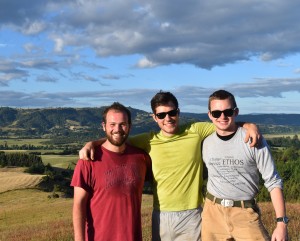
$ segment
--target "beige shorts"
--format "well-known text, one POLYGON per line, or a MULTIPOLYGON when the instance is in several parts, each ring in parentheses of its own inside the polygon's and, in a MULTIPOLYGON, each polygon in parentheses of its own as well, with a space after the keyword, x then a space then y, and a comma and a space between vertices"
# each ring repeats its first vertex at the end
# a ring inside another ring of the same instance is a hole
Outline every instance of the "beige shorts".
POLYGON ((152 216, 152 241, 200 241, 201 219, 202 207, 195 209, 182 211, 172 212, 153 211, 152 216))
POLYGON ((258 206, 257 205, 252 208, 232 207, 225 207, 210 200, 206 198, 202 215, 202 241, 224 241, 228 240, 243 241, 263 241, 270 240, 270 237, 267 232, 261 221, 261 219, 258 206))

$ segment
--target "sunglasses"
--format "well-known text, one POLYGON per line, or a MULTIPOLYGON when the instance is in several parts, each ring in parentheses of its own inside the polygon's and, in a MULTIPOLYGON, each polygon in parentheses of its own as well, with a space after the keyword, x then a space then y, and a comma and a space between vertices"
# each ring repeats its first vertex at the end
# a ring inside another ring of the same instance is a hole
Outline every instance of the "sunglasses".
POLYGON ((218 110, 210 111, 211 115, 215 118, 219 118, 222 114, 223 113, 226 117, 230 117, 233 116, 234 112, 237 108, 236 106, 235 108, 231 109, 226 109, 222 111, 218 110))
POLYGON ((173 109, 175 110, 172 110, 168 112, 161 112, 154 115, 157 116, 158 119, 163 119, 167 116, 165 115, 170 115, 168 116, 173 117, 177 115, 178 113, 178 109, 173 109))

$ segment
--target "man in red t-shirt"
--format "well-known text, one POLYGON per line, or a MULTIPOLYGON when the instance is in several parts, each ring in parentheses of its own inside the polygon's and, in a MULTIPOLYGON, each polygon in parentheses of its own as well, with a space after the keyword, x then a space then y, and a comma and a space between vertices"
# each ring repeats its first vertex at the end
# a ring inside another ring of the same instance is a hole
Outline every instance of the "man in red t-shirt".
POLYGON ((75 241, 91 240, 100 241, 110 240, 111 241, 142 241, 141 214, 141 210, 142 192, 145 179, 150 179, 152 174, 150 156, 143 151, 125 143, 131 127, 131 114, 129 110, 119 103, 114 103, 104 110, 102 126, 106 134, 107 139, 104 144, 96 149, 95 160, 90 162, 79 160, 75 168, 71 184, 74 188, 73 220, 75 241))

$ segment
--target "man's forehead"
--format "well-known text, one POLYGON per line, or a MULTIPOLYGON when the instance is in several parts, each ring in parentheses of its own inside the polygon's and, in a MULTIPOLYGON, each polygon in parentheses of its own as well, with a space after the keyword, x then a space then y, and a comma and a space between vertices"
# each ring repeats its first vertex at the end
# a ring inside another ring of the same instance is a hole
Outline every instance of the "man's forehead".
POLYGON ((107 118, 114 118, 118 117, 119 118, 123 118, 121 117, 128 119, 128 117, 126 113, 118 110, 110 110, 109 112, 108 110, 107 116, 106 114, 107 118))
POLYGON ((156 107, 156 109, 160 107, 162 108, 165 107, 173 107, 171 108, 175 107, 175 104, 174 103, 170 101, 171 102, 169 102, 165 104, 161 104, 156 107))

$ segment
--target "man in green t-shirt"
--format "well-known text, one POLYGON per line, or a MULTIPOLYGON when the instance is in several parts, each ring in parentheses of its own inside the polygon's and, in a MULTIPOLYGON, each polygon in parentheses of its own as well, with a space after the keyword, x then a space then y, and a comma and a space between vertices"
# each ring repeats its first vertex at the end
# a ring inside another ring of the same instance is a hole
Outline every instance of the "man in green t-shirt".
MULTIPOLYGON (((159 91, 151 100, 151 106, 153 113, 153 118, 160 128, 160 132, 152 132, 152 131, 135 136, 129 138, 130 143, 137 147, 141 148, 148 152, 152 160, 153 179, 153 195, 154 199, 152 221, 152 241, 174 241, 191 240, 195 241, 200 240, 201 218, 203 196, 202 191, 203 177, 202 179, 203 165, 201 150, 201 144, 203 140, 215 130, 213 124, 206 122, 198 122, 179 126, 179 116, 180 112, 178 102, 176 98, 172 93, 159 91)), ((94 146, 100 145, 103 141, 88 142, 85 147, 80 151, 80 159, 86 159, 93 158, 94 152, 94 146)), ((246 124, 245 127, 251 130, 251 134, 246 137, 247 141, 250 135, 253 140, 252 145, 256 145, 256 139, 259 135, 257 127, 251 124, 246 124)))

